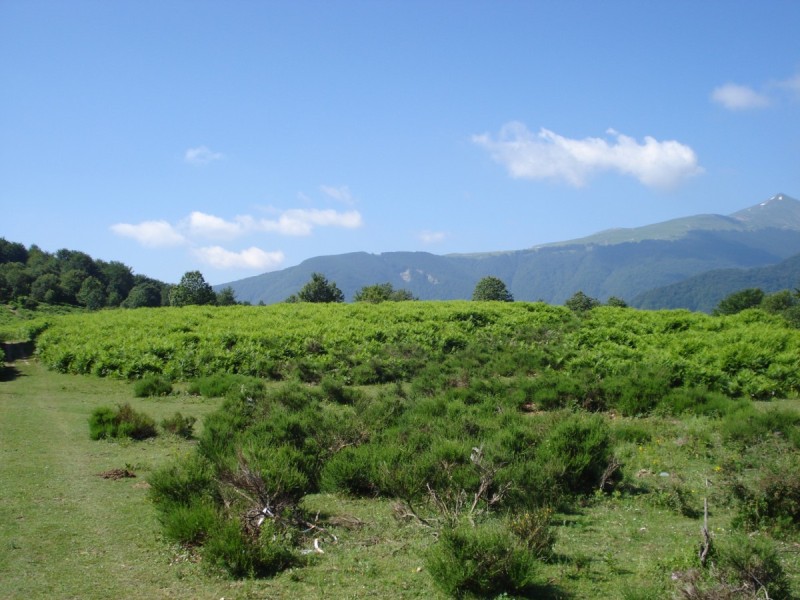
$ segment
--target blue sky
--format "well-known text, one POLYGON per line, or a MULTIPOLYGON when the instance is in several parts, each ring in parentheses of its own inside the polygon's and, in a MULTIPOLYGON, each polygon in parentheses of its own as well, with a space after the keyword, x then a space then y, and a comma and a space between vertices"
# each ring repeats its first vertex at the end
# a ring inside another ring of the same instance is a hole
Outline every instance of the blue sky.
POLYGON ((519 249, 587 235, 611 227, 632 227, 698 213, 730 214, 782 192, 800 198, 800 1, 495 1, 161 1, 1 0, 0 9, 0 236, 50 251, 67 248, 126 263, 136 272, 174 283, 188 270, 199 270, 214 284, 291 266, 313 256, 362 251, 420 250, 439 254, 519 249))

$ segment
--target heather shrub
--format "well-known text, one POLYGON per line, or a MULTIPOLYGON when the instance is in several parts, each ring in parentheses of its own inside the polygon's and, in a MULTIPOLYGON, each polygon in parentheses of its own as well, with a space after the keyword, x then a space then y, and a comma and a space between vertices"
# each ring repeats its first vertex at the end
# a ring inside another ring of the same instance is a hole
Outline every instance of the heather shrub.
POLYGON ((219 518, 215 509, 210 502, 200 500, 187 505, 183 504, 175 504, 160 512, 159 519, 166 537, 178 543, 189 546, 201 545, 217 525, 219 518))
POLYGON ((299 562, 299 556, 295 551, 291 540, 270 521, 264 521, 258 534, 254 536, 247 533, 238 519, 230 519, 219 523, 209 535, 203 546, 203 557, 211 567, 215 567, 235 578, 269 577, 299 562))
POLYGON ((452 528, 445 528, 440 534, 439 539, 427 555, 427 567, 436 585, 448 595, 456 597, 474 596, 479 597, 493 597, 506 593, 529 593, 534 586, 538 564, 535 557, 515 536, 499 523, 489 522, 473 526, 465 524, 452 528))
POLYGON ((766 529, 776 534, 793 535, 800 529, 800 456, 795 452, 789 452, 775 459, 762 466, 757 477, 751 481, 739 481, 734 487, 734 493, 738 506, 736 523, 748 529, 766 529))
POLYGON ((89 419, 90 438, 95 440, 111 438, 122 438, 126 437, 139 440, 157 436, 155 421, 149 416, 134 410, 128 403, 117 406, 116 410, 106 407, 99 407, 95 409, 89 419))
POLYGON ((193 434, 193 427, 196 421, 196 418, 192 416, 183 416, 180 412, 176 412, 173 416, 163 419, 160 424, 164 431, 188 439, 192 438, 193 434))
POLYGON ((536 558, 544 560, 552 558, 553 550, 556 540, 556 531, 552 524, 553 510, 549 507, 543 507, 529 511, 524 511, 513 515, 508 522, 509 529, 536 558))
POLYGON ((756 536, 736 535, 718 544, 716 552, 715 563, 717 575, 725 588, 736 591, 740 594, 734 597, 758 598, 763 597, 775 600, 790 600, 792 596, 790 585, 779 556, 773 544, 769 540, 756 536))
POLYGON ((138 398, 144 397, 163 396, 171 394, 173 390, 172 384, 165 377, 154 375, 149 375, 135 382, 134 387, 134 396, 138 398))
POLYGON ((538 448, 537 457, 541 464, 573 493, 586 493, 597 487, 610 459, 610 437, 607 425, 601 415, 588 415, 577 413, 568 416, 556 424, 538 448))

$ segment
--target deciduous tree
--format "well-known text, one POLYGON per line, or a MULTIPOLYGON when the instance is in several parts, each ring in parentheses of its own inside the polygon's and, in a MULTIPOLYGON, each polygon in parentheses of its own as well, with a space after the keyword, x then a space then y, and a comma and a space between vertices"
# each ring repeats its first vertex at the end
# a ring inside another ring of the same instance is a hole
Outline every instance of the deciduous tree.
POLYGON ((477 283, 472 296, 472 301, 500 301, 509 302, 513 301, 513 297, 502 280, 493 276, 486 276, 477 283))

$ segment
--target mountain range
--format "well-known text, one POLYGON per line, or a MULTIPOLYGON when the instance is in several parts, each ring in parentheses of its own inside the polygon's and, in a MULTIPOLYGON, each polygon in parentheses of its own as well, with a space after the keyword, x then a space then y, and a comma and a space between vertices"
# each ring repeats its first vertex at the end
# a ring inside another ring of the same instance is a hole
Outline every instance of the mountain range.
MULTIPOLYGON (((422 300, 469 299, 478 280, 489 274, 503 279, 516 300, 541 301, 559 305, 579 290, 602 301, 614 295, 642 308, 687 308, 709 311, 721 297, 744 287, 735 282, 748 279, 739 271, 771 266, 781 271, 779 264, 800 253, 800 201, 783 194, 777 194, 768 200, 726 216, 711 214, 690 216, 635 228, 610 229, 579 239, 542 245, 523 250, 488 253, 439 255, 423 252, 352 253, 311 258, 293 267, 215 286, 217 290, 230 285, 239 301, 270 304, 283 301, 302 287, 316 271, 335 282, 349 300, 364 286, 388 282, 396 288, 405 288, 422 300), (683 288, 670 286, 691 285, 690 279, 714 271, 715 282, 729 280, 735 287, 715 300, 707 297, 681 300, 683 288)), ((796 277, 786 287, 796 286, 799 282, 796 277)), ((794 269, 790 261, 786 268, 794 269)))

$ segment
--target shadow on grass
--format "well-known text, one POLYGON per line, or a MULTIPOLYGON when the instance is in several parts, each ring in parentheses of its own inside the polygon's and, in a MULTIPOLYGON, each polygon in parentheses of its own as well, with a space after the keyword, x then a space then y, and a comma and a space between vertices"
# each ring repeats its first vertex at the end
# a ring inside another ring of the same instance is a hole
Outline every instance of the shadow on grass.
POLYGON ((0 370, 0 382, 12 381, 19 377, 24 376, 17 368, 11 365, 4 364, 0 370))

